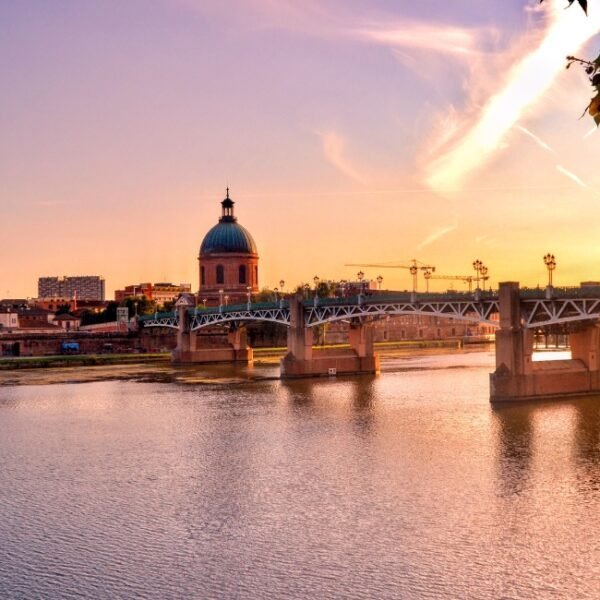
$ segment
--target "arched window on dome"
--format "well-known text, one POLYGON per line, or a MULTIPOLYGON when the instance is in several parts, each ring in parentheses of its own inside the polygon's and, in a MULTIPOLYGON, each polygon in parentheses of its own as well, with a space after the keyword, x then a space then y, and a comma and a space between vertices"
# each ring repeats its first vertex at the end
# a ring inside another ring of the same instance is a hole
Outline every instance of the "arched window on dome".
POLYGON ((247 282, 247 275, 246 266, 244 265, 240 265, 239 268, 239 284, 246 284, 247 282))
POLYGON ((216 268, 216 283, 219 284, 224 284, 224 269, 223 265, 217 265, 216 268))
POLYGON ((201 285, 205 285, 205 267, 201 265, 200 270, 201 285))

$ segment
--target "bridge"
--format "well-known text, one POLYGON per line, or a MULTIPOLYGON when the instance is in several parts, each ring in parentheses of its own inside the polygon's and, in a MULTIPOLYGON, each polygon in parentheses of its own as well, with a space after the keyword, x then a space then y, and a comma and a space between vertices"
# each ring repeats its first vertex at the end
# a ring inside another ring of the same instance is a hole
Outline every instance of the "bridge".
POLYGON ((281 377, 297 377, 349 373, 378 373, 379 359, 374 350, 371 324, 376 320, 388 316, 411 315, 450 318, 461 321, 499 325, 496 335, 496 370, 490 377, 492 401, 510 400, 600 392, 600 287, 520 289, 517 282, 500 283, 499 293, 476 291, 472 293, 383 293, 342 298, 304 298, 297 296, 273 302, 200 308, 192 295, 181 296, 175 311, 140 317, 142 327, 166 327, 178 330, 178 343, 172 359, 180 363, 194 363, 252 360, 252 350, 246 343, 245 324, 252 322, 273 322, 288 328, 288 352, 281 362, 281 377), (558 329, 569 333, 573 359, 567 361, 532 362, 533 334, 540 329, 558 329), (313 347, 313 331, 316 326, 337 321, 349 322, 349 349, 321 349, 313 347), (228 347, 218 348, 203 348, 199 330, 218 326, 227 327, 228 347))

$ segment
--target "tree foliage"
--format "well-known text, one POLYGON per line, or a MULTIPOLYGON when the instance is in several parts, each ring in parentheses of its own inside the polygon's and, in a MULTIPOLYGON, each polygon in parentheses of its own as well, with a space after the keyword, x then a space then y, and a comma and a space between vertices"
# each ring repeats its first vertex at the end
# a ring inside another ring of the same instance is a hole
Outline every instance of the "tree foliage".
POLYGON ((594 120, 597 126, 600 125, 600 55, 593 61, 588 61, 572 56, 567 56, 567 69, 574 63, 581 64, 584 68, 588 76, 595 93, 583 113, 584 115, 587 111, 594 120))
MULTIPOLYGON (((600 55, 593 61, 588 61, 572 56, 567 56, 567 63, 566 68, 568 69, 572 64, 577 63, 583 66, 593 88, 594 88, 595 94, 590 101, 583 113, 582 117, 587 111, 598 127, 600 124, 600 55)), ((588 3, 587 0, 577 0, 577 2, 587 16, 588 3)), ((569 7, 573 5, 576 0, 567 0, 569 7)), ((541 4, 545 0, 540 0, 541 4)))
MULTIPOLYGON (((588 4, 587 0, 577 0, 578 3, 583 10, 586 14, 587 16, 587 10, 588 4)), ((570 6, 576 1, 574 0, 567 0, 568 2, 568 6, 570 6)), ((540 0, 540 3, 544 2, 544 0, 540 0)))
POLYGON ((59 304, 56 311, 56 315, 66 314, 70 314, 71 312, 71 307, 69 303, 59 304))

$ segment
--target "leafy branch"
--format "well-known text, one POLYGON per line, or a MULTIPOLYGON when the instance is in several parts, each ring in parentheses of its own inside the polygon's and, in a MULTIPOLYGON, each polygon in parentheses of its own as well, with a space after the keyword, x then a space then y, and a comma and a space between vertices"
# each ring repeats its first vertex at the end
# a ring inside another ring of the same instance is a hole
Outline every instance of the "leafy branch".
MULTIPOLYGON (((588 4, 587 0, 577 0, 578 3, 586 14, 587 16, 587 10, 588 4)), ((569 7, 576 1, 574 0, 567 0, 568 2, 569 7)), ((545 0, 540 0, 540 4, 541 3, 545 0)))
POLYGON ((583 113, 582 117, 587 111, 595 122, 597 126, 600 126, 600 54, 594 61, 590 61, 571 56, 567 56, 567 70, 573 64, 580 64, 584 69, 595 92, 595 96, 590 101, 583 113))

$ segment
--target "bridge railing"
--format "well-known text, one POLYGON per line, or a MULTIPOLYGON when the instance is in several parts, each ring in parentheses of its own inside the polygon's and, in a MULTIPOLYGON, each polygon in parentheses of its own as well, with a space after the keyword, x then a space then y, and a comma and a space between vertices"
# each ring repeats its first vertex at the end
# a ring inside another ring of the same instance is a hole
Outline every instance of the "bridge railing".
MULTIPOLYGON (((377 293, 368 293, 358 296, 334 298, 316 298, 317 305, 327 306, 344 305, 354 305, 368 303, 379 303, 412 302, 414 298, 418 302, 445 302, 456 301, 460 302, 473 301, 475 297, 474 293, 456 291, 452 291, 437 293, 418 293, 414 294, 407 291, 401 292, 377 293)), ((479 300, 496 299, 497 295, 493 292, 489 291, 479 291, 479 300)), ((315 298, 305 299, 302 303, 307 307, 312 307, 315 303, 315 298)))
MULTIPOLYGON (((560 287, 552 287, 552 298, 600 298, 600 286, 564 286, 560 287)), ((546 288, 539 288, 541 287, 531 288, 524 287, 520 289, 520 297, 524 299, 545 299, 547 296, 546 288)))

